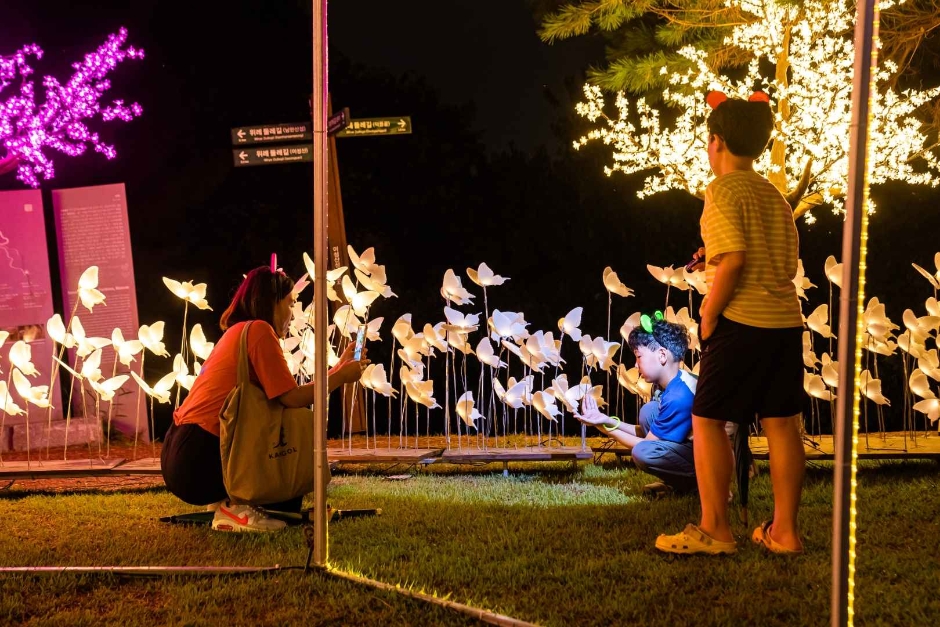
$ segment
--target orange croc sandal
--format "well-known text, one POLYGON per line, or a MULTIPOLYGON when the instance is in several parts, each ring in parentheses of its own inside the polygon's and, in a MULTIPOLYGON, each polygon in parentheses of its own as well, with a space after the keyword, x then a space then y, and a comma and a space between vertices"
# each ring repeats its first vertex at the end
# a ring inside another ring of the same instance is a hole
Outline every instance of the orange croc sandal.
POLYGON ((785 547, 775 541, 770 534, 770 528, 773 522, 769 520, 763 522, 760 526, 755 529, 752 535, 752 541, 756 544, 761 545, 772 553, 784 555, 794 555, 803 553, 803 549, 796 550, 785 547))
POLYGON ((661 535, 656 538, 655 547, 660 551, 677 554, 705 554, 709 555, 732 554, 736 552, 736 542, 719 541, 712 538, 706 534, 694 524, 688 524, 682 532, 674 535, 661 535))

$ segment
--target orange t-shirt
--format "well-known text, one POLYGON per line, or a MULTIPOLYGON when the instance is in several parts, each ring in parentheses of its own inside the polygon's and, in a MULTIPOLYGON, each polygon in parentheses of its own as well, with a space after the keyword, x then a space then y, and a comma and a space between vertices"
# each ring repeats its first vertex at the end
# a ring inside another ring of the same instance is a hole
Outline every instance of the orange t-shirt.
MULTIPOLYGON (((183 404, 174 413, 175 425, 196 424, 216 436, 220 436, 220 423, 219 416, 226 397, 236 387, 240 340, 246 322, 240 322, 229 328, 223 335, 202 367, 201 371, 183 404)), ((255 321, 249 329, 247 341, 249 360, 249 372, 251 381, 262 388, 269 399, 273 399, 298 386, 290 372, 277 336, 270 325, 263 321, 255 321)))

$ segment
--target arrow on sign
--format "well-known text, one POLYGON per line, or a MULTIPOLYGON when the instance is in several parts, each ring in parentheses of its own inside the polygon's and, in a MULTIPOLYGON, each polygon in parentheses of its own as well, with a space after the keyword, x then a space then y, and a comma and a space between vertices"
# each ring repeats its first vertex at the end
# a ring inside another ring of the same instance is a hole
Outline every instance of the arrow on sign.
POLYGON ((247 161, 248 155, 248 154, 243 151, 241 151, 238 155, 240 160, 243 162, 247 161))
POLYGON ((404 130, 406 127, 406 123, 404 119, 399 119, 397 124, 400 130, 404 130))
POLYGON ((244 138, 246 134, 243 129, 239 129, 237 133, 237 136, 240 138, 238 139, 242 139, 244 138))

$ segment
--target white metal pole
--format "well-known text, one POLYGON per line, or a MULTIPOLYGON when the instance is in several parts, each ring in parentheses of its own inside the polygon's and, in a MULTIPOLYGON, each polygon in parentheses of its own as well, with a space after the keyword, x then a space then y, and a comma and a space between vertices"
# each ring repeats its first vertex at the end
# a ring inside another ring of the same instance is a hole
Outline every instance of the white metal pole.
POLYGON ((328 180, 327 103, 328 89, 327 0, 312 0, 313 67, 312 104, 314 195, 314 256, 315 266, 314 289, 315 374, 314 432, 314 486, 314 564, 325 567, 328 559, 328 529, 326 494, 329 473, 326 445, 326 431, 328 403, 327 382, 327 317, 326 277, 328 242, 327 200, 328 180))
POLYGON ((846 627, 854 624, 854 602, 857 438, 860 401, 859 381, 861 361, 862 308, 864 304, 868 216, 868 157, 870 102, 873 92, 872 76, 877 64, 878 0, 859 0, 856 17, 854 78, 849 153, 849 174, 846 198, 842 256, 843 270, 842 288, 840 292, 839 347, 838 351, 840 392, 837 402, 834 440, 835 463, 832 570, 831 626, 846 627))

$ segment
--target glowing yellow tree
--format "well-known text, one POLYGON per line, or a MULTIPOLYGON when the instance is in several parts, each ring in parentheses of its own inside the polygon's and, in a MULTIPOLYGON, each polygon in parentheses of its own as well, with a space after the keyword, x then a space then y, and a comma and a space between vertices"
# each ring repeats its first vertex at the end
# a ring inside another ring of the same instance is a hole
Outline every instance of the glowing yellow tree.
MULTIPOLYGON (((606 172, 647 173, 640 198, 677 187, 700 197, 712 175, 708 166, 705 93, 713 88, 746 100, 756 84, 769 92, 777 123, 771 146, 758 163, 759 169, 786 195, 798 217, 804 215, 812 222, 811 208, 828 204, 841 211, 841 198, 846 179, 854 48, 852 40, 854 5, 846 0, 829 1, 808 0, 798 5, 774 0, 728 0, 724 7, 746 17, 730 27, 724 43, 739 52, 738 60, 746 60, 744 78, 733 78, 715 69, 714 56, 699 46, 687 45, 676 52, 687 61, 685 70, 671 71, 665 62, 659 71, 667 81, 661 98, 665 108, 652 106, 644 97, 630 98, 622 90, 615 97, 616 116, 605 114, 605 96, 597 85, 585 85, 586 101, 578 105, 578 112, 599 125, 575 143, 576 149, 598 139, 613 148, 613 161, 606 172)), ((888 60, 879 67, 871 128, 872 163, 871 184, 900 180, 914 184, 937 185, 940 180, 940 146, 914 114, 940 95, 940 88, 898 91, 891 83, 899 68, 888 60)))

